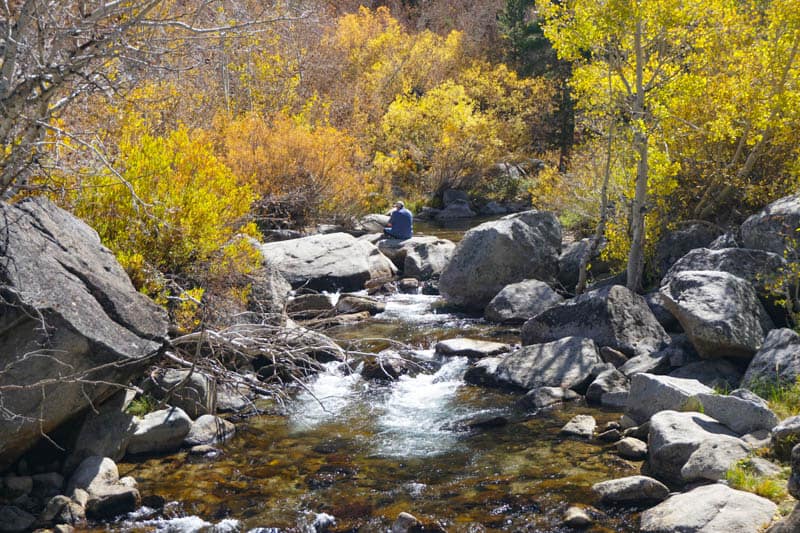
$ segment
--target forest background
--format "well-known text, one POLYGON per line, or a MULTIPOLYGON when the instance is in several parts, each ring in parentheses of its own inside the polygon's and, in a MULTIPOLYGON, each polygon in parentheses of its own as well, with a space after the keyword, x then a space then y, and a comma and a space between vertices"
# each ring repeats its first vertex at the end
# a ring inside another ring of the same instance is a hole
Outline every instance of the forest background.
POLYGON ((134 0, 128 2, 8 0, 1 3, 0 38, 0 190, 5 198, 44 193, 91 224, 127 270, 136 287, 167 307, 180 329, 196 329, 211 309, 218 318, 245 302, 261 261, 255 245, 263 228, 308 225, 321 221, 348 225, 365 213, 385 210, 395 198, 404 198, 413 210, 440 203, 443 190, 458 187, 485 201, 524 200, 536 209, 553 210, 574 235, 605 234, 604 257, 620 270, 628 268, 628 285, 637 289, 649 283, 647 261, 662 233, 697 220, 725 228, 773 200, 797 191, 800 178, 800 1, 796 0, 535 0, 430 0, 371 2, 308 0, 134 0), (514 165, 520 173, 497 172, 499 162, 514 165))

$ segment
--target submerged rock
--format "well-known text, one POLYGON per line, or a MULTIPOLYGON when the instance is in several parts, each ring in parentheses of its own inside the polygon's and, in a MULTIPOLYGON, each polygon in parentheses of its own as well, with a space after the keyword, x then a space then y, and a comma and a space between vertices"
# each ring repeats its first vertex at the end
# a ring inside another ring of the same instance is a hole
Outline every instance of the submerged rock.
POLYGON ((560 429, 560 434, 565 435, 574 436, 582 438, 591 438, 596 427, 596 420, 590 415, 576 415, 564 426, 560 429))

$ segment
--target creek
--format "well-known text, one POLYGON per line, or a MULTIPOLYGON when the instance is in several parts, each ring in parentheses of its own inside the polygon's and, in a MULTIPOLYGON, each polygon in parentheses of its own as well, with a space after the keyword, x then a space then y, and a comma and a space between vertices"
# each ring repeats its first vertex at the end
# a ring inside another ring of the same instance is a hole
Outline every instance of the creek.
MULTIPOLYGON (((466 385, 462 379, 469 362, 463 357, 438 358, 431 349, 438 340, 460 336, 519 343, 518 332, 442 308, 438 296, 385 295, 386 311, 365 322, 325 332, 337 339, 359 342, 360 350, 378 352, 398 342, 409 347, 402 352, 415 358, 419 371, 393 382, 369 381, 340 364, 330 363, 285 405, 267 406, 267 414, 251 417, 238 424, 236 437, 224 444, 218 456, 192 456, 184 452, 120 464, 120 474, 135 476, 143 497, 156 495, 168 503, 160 510, 145 507, 112 529, 142 531, 249 530, 258 528, 258 532, 387 531, 400 512, 409 512, 426 524, 425 531, 473 532, 486 531, 570 531, 561 527, 564 511, 572 504, 592 505, 603 510, 591 531, 637 531, 635 510, 602 508, 590 489, 592 483, 639 473, 640 464, 619 459, 610 445, 560 436, 559 429, 575 414, 590 413, 601 425, 620 416, 576 403, 536 413, 516 407, 521 395, 466 385), (469 430, 469 422, 506 418, 506 425, 469 430), (320 524, 335 520, 326 530, 320 524)), ((460 229, 439 233, 447 238, 457 237, 460 229)))

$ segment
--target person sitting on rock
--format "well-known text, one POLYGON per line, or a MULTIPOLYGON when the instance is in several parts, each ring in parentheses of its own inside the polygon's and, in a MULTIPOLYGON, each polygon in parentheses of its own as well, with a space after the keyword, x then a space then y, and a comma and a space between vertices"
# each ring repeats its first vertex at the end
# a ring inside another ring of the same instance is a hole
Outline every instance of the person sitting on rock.
POLYGON ((413 216, 411 212, 405 208, 403 201, 397 201, 394 205, 394 210, 391 212, 388 224, 384 229, 384 235, 391 238, 400 239, 408 239, 412 237, 413 231, 413 216))

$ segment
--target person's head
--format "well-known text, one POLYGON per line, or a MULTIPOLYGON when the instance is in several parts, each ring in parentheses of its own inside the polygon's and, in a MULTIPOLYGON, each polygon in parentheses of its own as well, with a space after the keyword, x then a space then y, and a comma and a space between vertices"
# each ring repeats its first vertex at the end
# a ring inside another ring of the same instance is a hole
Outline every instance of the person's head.
POLYGON ((401 201, 397 201, 394 203, 394 207, 397 209, 403 209, 404 207, 404 203, 401 201))

